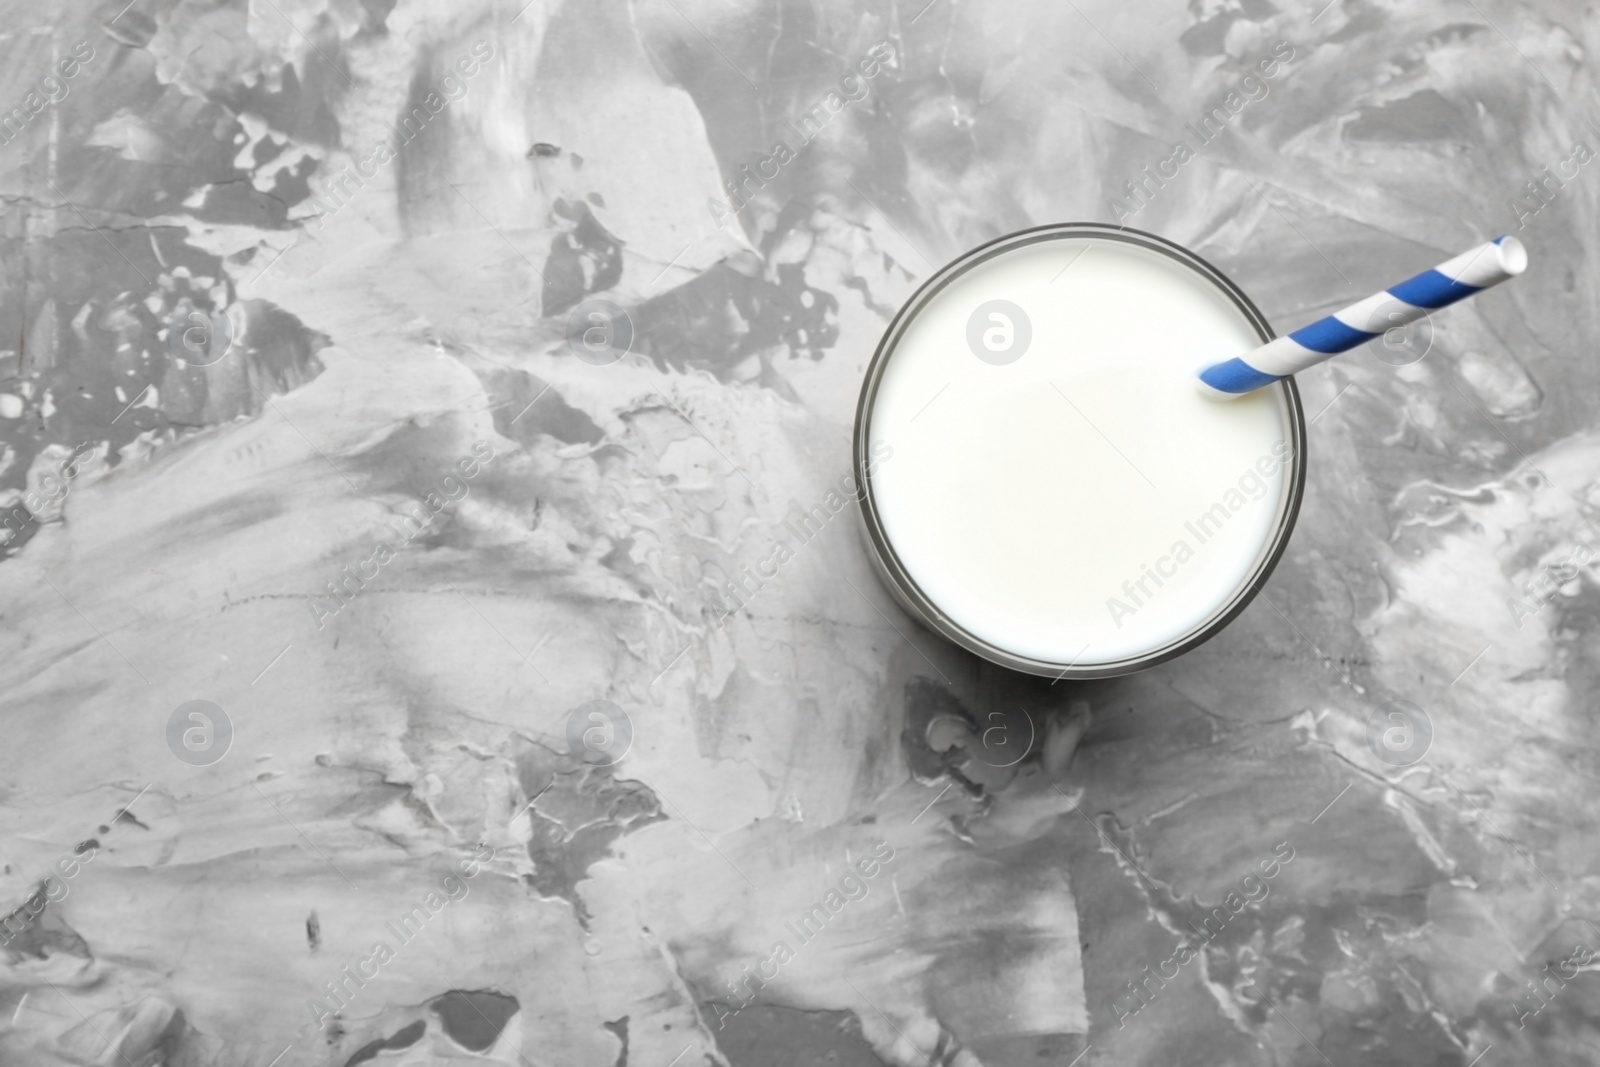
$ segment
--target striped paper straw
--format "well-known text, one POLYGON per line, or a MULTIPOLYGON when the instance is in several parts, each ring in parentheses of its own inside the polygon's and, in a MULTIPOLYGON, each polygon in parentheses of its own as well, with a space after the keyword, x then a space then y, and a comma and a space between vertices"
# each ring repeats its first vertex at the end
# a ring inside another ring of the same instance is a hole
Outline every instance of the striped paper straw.
POLYGON ((1385 331, 1421 319, 1429 311, 1447 306, 1522 273, 1527 265, 1526 248, 1513 236, 1501 236, 1416 276, 1236 358, 1209 366, 1199 373, 1198 386, 1203 395, 1216 399, 1233 399, 1287 377, 1377 337, 1385 331))

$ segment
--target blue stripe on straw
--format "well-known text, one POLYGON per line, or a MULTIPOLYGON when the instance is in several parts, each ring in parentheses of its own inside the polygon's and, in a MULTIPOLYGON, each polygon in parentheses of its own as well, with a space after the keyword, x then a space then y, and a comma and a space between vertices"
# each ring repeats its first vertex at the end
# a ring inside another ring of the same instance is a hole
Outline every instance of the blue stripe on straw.
POLYGON ((1249 365, 1239 358, 1234 358, 1204 369, 1199 376, 1203 382, 1221 392, 1233 394, 1247 393, 1279 380, 1281 376, 1266 374, 1249 365))
POLYGON ((1309 350, 1325 354, 1331 354, 1345 351, 1373 338, 1378 334, 1355 329, 1332 315, 1293 332, 1289 336, 1291 340, 1309 350))
POLYGON ((1470 286, 1452 279, 1436 270, 1430 269, 1388 290, 1391 295, 1413 306, 1429 309, 1436 309, 1458 301, 1479 291, 1479 287, 1470 286))

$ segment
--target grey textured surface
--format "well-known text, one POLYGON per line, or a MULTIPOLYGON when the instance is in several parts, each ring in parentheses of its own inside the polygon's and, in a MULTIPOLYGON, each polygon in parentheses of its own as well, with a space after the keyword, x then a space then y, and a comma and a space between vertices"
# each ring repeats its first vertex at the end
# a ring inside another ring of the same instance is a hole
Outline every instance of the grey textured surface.
POLYGON ((465 2, 143 0, 46 8, 0 4, 0 541, 0 890, 0 1064, 962 1064, 1600 1064, 1600 848, 1596 848, 1600 459, 1595 351, 1599 18, 1578 2, 1107 3, 465 2), (861 373, 890 314, 935 267, 978 242, 1033 223, 1122 220, 1194 248, 1288 329, 1500 232, 1518 232, 1533 258, 1520 280, 1436 317, 1411 363, 1354 352, 1304 375, 1312 465, 1298 531, 1264 596, 1218 638, 1181 660, 1117 682, 1056 686, 986 666, 916 627, 875 583, 849 509, 801 544, 784 524, 839 492, 861 373), (1426 754, 1402 766, 1381 742, 1396 700, 1432 727, 1426 754), (633 333, 620 360, 581 346, 597 298, 633 333), (726 580, 771 558, 780 540, 793 549, 741 610, 724 618, 726 580))

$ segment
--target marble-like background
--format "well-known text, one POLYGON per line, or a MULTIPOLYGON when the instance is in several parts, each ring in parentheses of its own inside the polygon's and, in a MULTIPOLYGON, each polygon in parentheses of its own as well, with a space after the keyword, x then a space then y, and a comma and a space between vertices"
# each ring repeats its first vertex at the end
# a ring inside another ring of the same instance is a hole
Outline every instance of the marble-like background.
POLYGON ((0 1064, 155 1064, 1016 1065, 1600 1064, 1600 858, 1594 689, 1600 672, 1600 386, 1595 373, 1600 14, 1575 0, 1173 0, 867 0, 146 0, 50 5, 0 3, 0 892, 0 1064), (915 625, 875 582, 853 514, 842 513, 730 617, 723 589, 846 475, 859 379, 889 315, 935 267, 977 242, 1030 224, 1119 220, 1195 248, 1288 329, 1500 232, 1518 232, 1533 254, 1523 279, 1438 316, 1402 366, 1360 351, 1304 374, 1311 468, 1298 530, 1266 592, 1222 635, 1181 660, 1120 681, 1055 685, 986 666, 915 625), (609 299, 634 332, 629 355, 605 366, 576 357, 567 322, 582 300, 609 299), (1368 740, 1368 720, 1401 699, 1432 726, 1426 755, 1404 766, 1368 740), (1127 189, 1235 91, 1230 128, 1139 199, 1127 189), (597 699, 633 737, 570 745, 597 699), (804 940, 792 925, 820 902, 828 922, 804 940), (1289 56, 1267 80, 1244 80, 1273 51, 1289 56))

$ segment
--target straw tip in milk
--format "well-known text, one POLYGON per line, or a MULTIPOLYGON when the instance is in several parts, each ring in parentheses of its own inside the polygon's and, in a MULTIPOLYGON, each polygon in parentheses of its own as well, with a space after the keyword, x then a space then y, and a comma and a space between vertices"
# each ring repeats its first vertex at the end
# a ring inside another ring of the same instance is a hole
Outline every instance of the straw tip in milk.
POLYGON ((1200 394, 1209 399, 1219 401, 1235 400, 1280 379, 1281 376, 1267 374, 1250 365, 1239 357, 1210 364, 1199 371, 1194 380, 1200 394))
POLYGON ((1526 247, 1514 236, 1504 235, 1494 240, 1499 260, 1499 264, 1506 273, 1513 276, 1523 273, 1528 265, 1528 257, 1526 247))
POLYGON ((1202 396, 1210 400, 1222 402, 1235 400, 1246 394, 1242 393, 1224 391, 1213 386, 1197 375, 1194 379, 1194 384, 1198 393, 1202 396))

